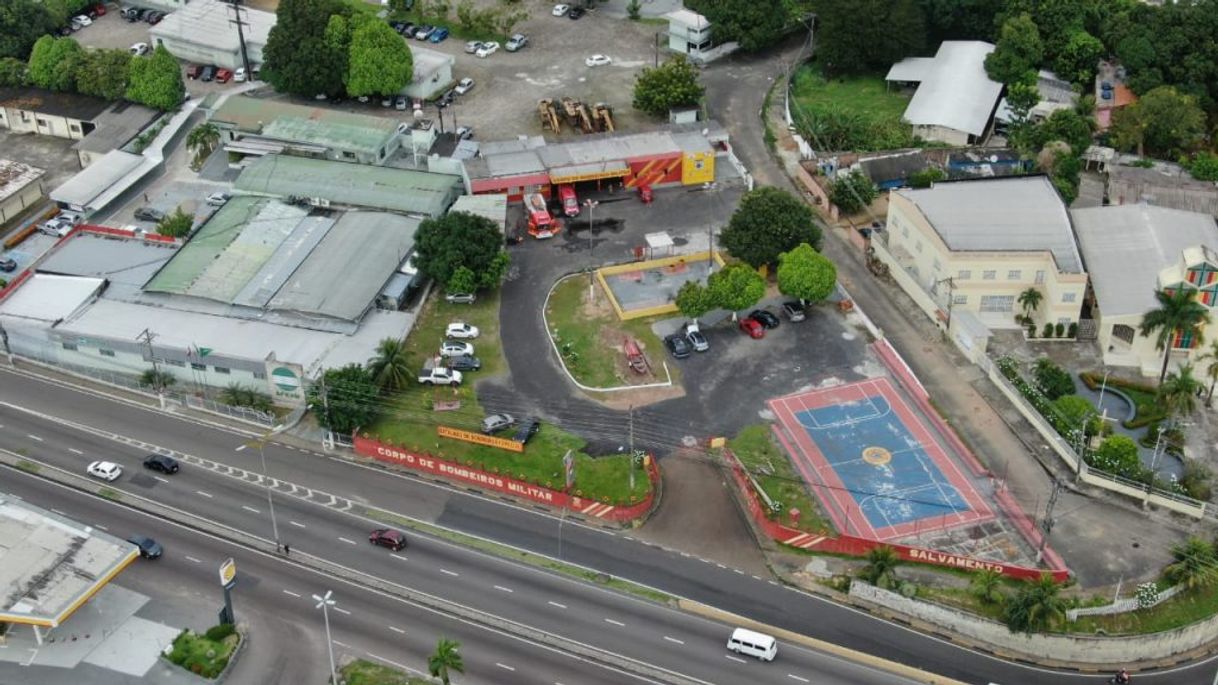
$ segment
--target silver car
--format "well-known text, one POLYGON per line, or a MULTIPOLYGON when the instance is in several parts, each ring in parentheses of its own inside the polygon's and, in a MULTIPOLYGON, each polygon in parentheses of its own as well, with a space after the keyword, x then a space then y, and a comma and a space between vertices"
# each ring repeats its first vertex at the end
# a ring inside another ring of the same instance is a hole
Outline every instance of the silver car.
POLYGON ((471 356, 474 354, 474 346, 467 342, 452 340, 447 340, 442 343, 440 350, 440 356, 445 357, 455 357, 468 355, 471 356))
POLYGON ((497 432, 514 425, 517 421, 509 414, 501 414, 488 415, 481 423, 481 432, 488 435, 497 432))

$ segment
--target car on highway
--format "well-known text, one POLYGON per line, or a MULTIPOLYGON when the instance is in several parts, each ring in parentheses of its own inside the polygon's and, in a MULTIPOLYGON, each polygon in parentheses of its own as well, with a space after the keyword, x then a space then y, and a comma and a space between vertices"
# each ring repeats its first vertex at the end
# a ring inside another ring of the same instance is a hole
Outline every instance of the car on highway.
POLYGON ((165 455, 153 454, 146 457, 143 461, 143 465, 147 469, 167 474, 176 474, 180 469, 179 462, 173 458, 165 455))
POLYGON ((141 557, 147 559, 155 559, 161 557, 163 553, 163 548, 160 544, 150 537, 139 535, 134 535, 126 539, 128 542, 135 545, 138 549, 141 557))
POLYGON ((474 349, 473 345, 467 342, 452 340, 445 340, 440 347, 440 356, 445 357, 470 356, 474 355, 474 349))
POLYGON ((480 429, 482 433, 489 435, 515 425, 516 421, 510 414, 502 413, 497 413, 486 417, 481 421, 480 429))
POLYGON ((763 309, 756 309, 749 313, 749 317, 755 319, 767 329, 776 329, 780 324, 780 319, 772 313, 763 309))
POLYGON ((585 61, 586 66, 591 67, 603 66, 611 64, 612 61, 610 57, 602 54, 595 54, 586 58, 585 61))
POLYGON ((479 331, 478 327, 462 322, 454 322, 447 325, 446 330, 446 336, 450 338, 461 339, 473 339, 479 337, 479 331))
POLYGON ((484 42, 480 48, 475 52, 475 56, 481 58, 486 58, 498 51, 500 46, 498 42, 494 41, 484 42))
POLYGON ((381 528, 371 531, 369 535, 369 540, 371 544, 388 548, 395 551, 399 551, 407 547, 407 542, 406 537, 402 532, 392 529, 381 528))
POLYGON ((788 301, 783 303, 782 308, 785 314, 791 322, 799 322, 805 320, 806 316, 805 308, 799 301, 788 301))
POLYGON ((692 346, 685 336, 675 333, 668 336, 664 339, 664 344, 671 354, 676 359, 683 359, 689 357, 692 352, 692 346))
POLYGON ((452 369, 462 371, 469 371, 480 370, 481 366, 481 362, 479 358, 473 356, 463 355, 461 356, 448 358, 447 366, 452 369))
POLYGON ((758 321, 750 317, 744 317, 739 322, 739 329, 754 339, 760 339, 765 337, 765 327, 758 321))
POLYGON ((0 258, 0 272, 11 272, 15 271, 18 265, 16 261, 10 258, 0 258))
POLYGON ((134 212, 134 217, 139 220, 155 222, 159 222, 165 219, 166 215, 160 211, 150 207, 139 207, 134 212))
POLYGON ((457 95, 464 95, 474 88, 475 82, 472 78, 466 77, 460 80, 454 90, 457 95))
POLYGON ((569 4, 556 4, 552 10, 552 16, 558 17, 562 17, 567 15, 571 9, 569 4))
POLYGON ((477 297, 472 293, 448 293, 444 296, 447 303, 458 304, 473 304, 477 297))
POLYGON ((529 417, 520 425, 513 438, 514 441, 522 444, 527 444, 530 439, 539 431, 541 423, 540 420, 534 417, 529 417))
POLYGON ((528 45, 529 40, 526 34, 518 33, 512 35, 506 43, 504 47, 506 51, 513 52, 517 51, 528 45))
POLYGON ((107 481, 113 481, 119 478, 122 474, 122 467, 112 462, 102 461, 96 461, 89 464, 86 470, 89 475, 107 481))

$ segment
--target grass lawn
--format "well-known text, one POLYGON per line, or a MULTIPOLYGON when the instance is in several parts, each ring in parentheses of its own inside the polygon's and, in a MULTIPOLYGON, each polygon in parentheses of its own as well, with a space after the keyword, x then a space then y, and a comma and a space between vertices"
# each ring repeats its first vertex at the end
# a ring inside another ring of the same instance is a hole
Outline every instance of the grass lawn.
MULTIPOLYGON (((626 504, 643 500, 650 488, 650 481, 638 470, 634 490, 630 491, 628 485, 630 462, 628 458, 615 456, 594 459, 583 453, 585 440, 543 421, 541 429, 520 453, 438 437, 436 430, 439 425, 477 431, 485 414, 474 391, 474 380, 501 372, 507 369, 499 341, 499 301, 497 293, 487 293, 471 305, 446 303, 442 297, 435 297, 425 304, 406 345, 409 368, 419 368, 437 350, 447 324, 454 321, 464 321, 480 328, 480 337, 471 341, 482 364, 482 370, 465 372, 465 383, 457 388, 415 385, 386 399, 381 417, 364 432, 384 441, 539 485, 561 489, 564 484, 562 458, 569 449, 576 454, 575 494, 616 504, 626 504), (437 402, 460 402, 460 407, 447 411, 434 411, 437 402)), ((503 432, 503 437, 512 437, 511 429, 503 432)), ((543 347, 538 353, 549 354, 543 347)))
POLYGON ((347 664, 339 670, 341 679, 348 685, 433 685, 435 681, 410 675, 402 671, 367 660, 360 659, 347 664))
POLYGON ((817 533, 831 532, 833 527, 822 517, 819 504, 808 491, 801 477, 795 470, 787 455, 781 451, 772 438, 770 427, 766 423, 745 427, 737 436, 727 443, 732 451, 772 500, 783 504, 783 513, 769 518, 785 525, 791 525, 790 518, 785 514, 794 508, 802 512, 798 524, 793 527, 803 531, 817 533))
POLYGON ((855 150, 859 151, 893 149, 912 146, 914 142, 910 127, 900 121, 910 98, 895 90, 890 91, 881 75, 846 77, 826 79, 816 63, 803 65, 796 73, 791 90, 795 106, 791 110, 801 131, 807 132, 810 118, 819 122, 809 141, 832 150, 855 150))
POLYGON ((219 640, 213 640, 190 631, 184 631, 174 641, 172 650, 168 658, 171 662, 206 678, 215 678, 226 666, 240 639, 239 634, 233 633, 219 640))
MULTIPOLYGON (((1108 616, 1084 616, 1070 626, 1072 632, 1093 634, 1100 633, 1109 635, 1128 634, 1144 634, 1172 630, 1211 617, 1218 612, 1218 587, 1212 585, 1191 591, 1187 591, 1148 609, 1108 616)), ((1160 583, 1160 588, 1166 588, 1164 584, 1160 583)))
MULTIPOLYGON (((623 385, 662 382, 665 377, 661 366, 666 354, 662 341, 650 329, 657 316, 624 321, 618 320, 599 284, 594 289, 594 306, 588 307, 589 282, 585 275, 566 279, 556 287, 551 295, 546 312, 551 334, 555 336, 567 368, 580 383, 592 387, 611 387, 623 385), (627 368, 620 346, 625 335, 629 335, 637 341, 652 365, 655 377, 636 374, 627 368)), ((679 382, 677 366, 671 365, 668 371, 673 374, 674 383, 679 382)))

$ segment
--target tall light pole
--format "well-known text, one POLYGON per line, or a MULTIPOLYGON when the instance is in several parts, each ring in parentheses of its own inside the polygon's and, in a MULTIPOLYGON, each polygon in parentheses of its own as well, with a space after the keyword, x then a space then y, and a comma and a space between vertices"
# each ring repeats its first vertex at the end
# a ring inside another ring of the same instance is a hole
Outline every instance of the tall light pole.
POLYGON ((268 507, 272 523, 272 530, 277 552, 281 549, 280 538, 278 534, 277 523, 273 502, 272 492, 264 450, 265 443, 269 437, 269 433, 257 439, 244 444, 237 448, 237 452, 256 444, 260 456, 262 471, 262 480, 266 492, 268 507))
POLYGON ((328 619, 328 608, 335 605, 336 601, 332 599, 332 591, 327 590, 324 596, 312 595, 312 597, 317 603, 316 608, 322 609, 325 626, 327 646, 328 650, 332 685, 338 685, 338 681, 335 666, 330 629, 328 619))
MULTIPOLYGON (((591 259, 594 251, 593 230, 593 210, 600 202, 590 199, 586 199, 583 204, 588 210, 588 229, 590 256, 591 259)), ((589 298, 592 298, 594 294, 594 281, 595 265, 593 259, 589 269, 589 275, 590 279, 589 286, 590 291, 589 298)))
POLYGON ((1097 409, 1102 409, 1102 403, 1106 389, 1107 380, 1111 371, 1106 371, 1104 375, 1099 396, 1097 403, 1097 409))
POLYGON ((9 365, 13 366, 13 357, 9 341, 8 333, 1 322, 0 324, 0 342, 3 343, 5 352, 9 365))

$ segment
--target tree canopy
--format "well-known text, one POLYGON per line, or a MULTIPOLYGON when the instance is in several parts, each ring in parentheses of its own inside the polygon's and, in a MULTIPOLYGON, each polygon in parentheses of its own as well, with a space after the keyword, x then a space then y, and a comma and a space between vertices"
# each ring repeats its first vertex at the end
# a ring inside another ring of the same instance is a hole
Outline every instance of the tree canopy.
POLYGON ((1205 114, 1198 105, 1195 97, 1185 94, 1170 86, 1160 86, 1143 95, 1137 102, 1117 110, 1112 117, 1111 140, 1116 147, 1123 150, 1136 149, 1139 154, 1147 152, 1158 155, 1172 156, 1191 149, 1200 142, 1205 132, 1205 114))
POLYGON ((281 92, 310 96, 319 94, 338 95, 344 91, 343 80, 345 73, 345 50, 326 39, 327 28, 333 15, 349 16, 350 10, 337 0, 281 0, 276 11, 277 20, 270 32, 263 52, 264 60, 261 76, 281 92))
POLYGON ((634 89, 633 104, 634 108, 656 116, 666 115, 671 108, 698 104, 705 90, 698 81, 698 71, 683 55, 677 55, 656 68, 645 68, 637 77, 634 89))
POLYGON ((499 228, 490 219, 466 212, 450 212, 442 217, 425 219, 420 225, 415 239, 418 269, 441 284, 447 286, 458 268, 465 267, 474 274, 478 288, 494 288, 500 284, 509 264, 508 256, 504 250, 504 238, 499 228))
POLYGON ((692 319, 696 319, 715 307, 707 288, 697 281, 686 281, 678 291, 675 301, 676 306, 682 315, 692 319))
POLYGON ((829 193, 830 201, 846 214, 854 214, 863 210, 878 196, 878 189, 868 176, 859 169, 846 174, 839 174, 830 186, 829 193))
POLYGON ((1029 14, 1024 13, 1009 18, 1002 24, 995 50, 987 56, 984 63, 986 71, 990 78, 1001 83, 1012 83, 1020 80, 1030 72, 1034 73, 1042 62, 1044 55, 1044 49, 1037 26, 1029 14))
POLYGON ((83 57, 84 51, 76 41, 70 38, 56 38, 48 35, 36 40, 30 55, 28 76, 31 83, 39 87, 59 91, 73 91, 76 86, 76 69, 83 57))
POLYGON ((784 29, 794 21, 795 4, 780 0, 688 0, 687 6, 706 17, 712 26, 712 32, 716 43, 735 41, 739 43, 742 50, 749 52, 758 51, 775 43, 782 37, 784 29))
POLYGON ((359 427, 368 426, 378 415, 378 388, 369 370, 358 364, 352 364, 336 369, 328 369, 324 372, 323 381, 313 385, 310 389, 307 406, 317 416, 319 423, 333 431, 342 434, 350 434, 359 427))
POLYGON ((413 73, 413 58, 410 49, 392 27, 375 17, 365 16, 356 20, 351 34, 346 85, 348 94, 355 96, 396 94, 410 83, 413 73))
MULTIPOLYGON (((919 55, 926 51, 926 19, 918 0, 818 0, 815 4, 818 28, 816 32, 817 58, 829 75, 861 73, 876 70, 886 70, 894 63, 908 56, 919 55)), ((745 6, 754 4, 750 2, 740 2, 745 6)))
POLYGON ((176 108, 184 101, 185 90, 180 64, 163 45, 158 45, 149 56, 131 59, 128 75, 127 99, 164 111, 176 108))
POLYGON ((776 275, 779 289, 783 294, 800 299, 805 302, 816 302, 825 299, 833 292, 836 285, 836 267, 828 258, 820 254, 806 242, 793 249, 780 255, 776 275))
POLYGON ((39 37, 52 33, 56 23, 47 8, 42 4, 33 0, 6 0, 0 4, 0 57, 13 58, 23 60, 27 59, 34 44, 39 37))
POLYGON ((0 58, 0 86, 14 87, 25 86, 28 82, 28 64, 24 61, 11 57, 0 58))
POLYGON ((745 263, 735 263, 726 266, 708 277, 707 290, 709 299, 718 306, 734 313, 756 304, 765 294, 765 281, 755 269, 745 263))
POLYGON ((800 199, 781 189, 772 187, 760 187, 745 194, 720 237, 720 244, 733 255, 756 267, 777 262, 780 254, 806 243, 819 250, 823 234, 816 224, 811 208, 800 199))
POLYGON ((129 68, 132 57, 129 51, 120 49, 99 49, 84 52, 78 64, 75 79, 80 93, 110 100, 117 100, 124 97, 128 88, 129 68))

